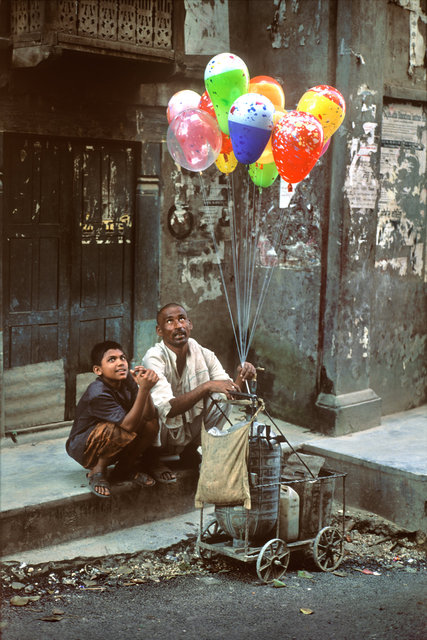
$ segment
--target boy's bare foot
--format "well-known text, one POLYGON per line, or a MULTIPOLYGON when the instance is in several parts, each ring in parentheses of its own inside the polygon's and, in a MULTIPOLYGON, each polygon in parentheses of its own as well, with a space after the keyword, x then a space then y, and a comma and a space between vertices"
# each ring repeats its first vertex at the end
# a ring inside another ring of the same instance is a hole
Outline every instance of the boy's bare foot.
POLYGON ((110 486, 107 480, 102 472, 94 472, 92 471, 87 474, 89 481, 89 487, 92 493, 98 497, 103 498, 110 498, 111 494, 110 486))

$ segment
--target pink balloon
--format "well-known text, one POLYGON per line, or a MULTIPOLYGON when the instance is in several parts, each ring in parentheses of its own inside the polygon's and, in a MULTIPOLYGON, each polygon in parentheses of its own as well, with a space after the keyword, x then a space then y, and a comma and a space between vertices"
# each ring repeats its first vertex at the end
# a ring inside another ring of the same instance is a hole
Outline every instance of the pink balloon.
POLYGON ((169 152, 177 164, 193 172, 203 171, 214 163, 220 152, 222 144, 222 136, 217 121, 208 113, 199 108, 185 110, 174 118, 169 125, 167 135, 167 144, 169 152))
POLYGON ((330 145, 331 138, 328 138, 328 139, 324 145, 321 152, 320 157, 322 157, 328 149, 330 145))
POLYGON ((201 97, 197 92, 190 90, 181 90, 174 94, 169 100, 167 110, 167 118, 169 123, 184 110, 192 108, 198 108, 201 97))

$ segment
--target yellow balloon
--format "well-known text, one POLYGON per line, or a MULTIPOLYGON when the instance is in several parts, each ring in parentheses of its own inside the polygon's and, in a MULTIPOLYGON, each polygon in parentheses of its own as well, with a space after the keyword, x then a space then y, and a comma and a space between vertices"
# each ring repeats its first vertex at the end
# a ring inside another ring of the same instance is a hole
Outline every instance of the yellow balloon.
POLYGON ((341 93, 333 87, 325 85, 319 85, 308 90, 301 98, 297 106, 297 111, 302 111, 310 114, 316 117, 320 122, 322 126, 324 134, 324 144, 330 138, 343 122, 345 116, 346 108, 345 102, 341 93))
POLYGON ((238 161, 235 156, 233 151, 229 152, 231 153, 224 154, 226 153, 220 153, 217 158, 215 162, 216 166, 221 172, 225 174, 229 174, 234 171, 238 164, 238 161))
MULTIPOLYGON (((258 157, 257 163, 264 164, 269 164, 274 162, 273 152, 272 147, 272 135, 271 135, 267 144, 263 152, 259 158, 258 157)), ((276 110, 273 116, 273 128, 280 120, 286 113, 286 110, 276 110)))

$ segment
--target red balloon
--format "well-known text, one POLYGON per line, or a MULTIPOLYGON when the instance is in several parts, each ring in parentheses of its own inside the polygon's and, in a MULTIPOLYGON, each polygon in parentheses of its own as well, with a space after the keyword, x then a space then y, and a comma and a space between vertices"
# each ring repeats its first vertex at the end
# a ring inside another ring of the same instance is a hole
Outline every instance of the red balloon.
POLYGON ((221 153, 225 154, 229 154, 233 151, 232 142, 230 136, 229 136, 222 132, 222 142, 221 153))
MULTIPOLYGON (((200 109, 208 113, 217 120, 217 118, 213 104, 209 95, 206 90, 202 95, 199 102, 199 109, 200 109)), ((222 135, 222 141, 221 154, 230 154, 233 150, 232 144, 230 136, 221 131, 222 135)))
POLYGON ((287 183, 297 183, 307 176, 321 155, 324 137, 322 125, 313 115, 298 111, 288 111, 274 128, 272 138, 273 157, 280 175, 287 183))
POLYGON ((217 119, 216 116, 214 107, 210 97, 207 91, 206 92, 205 90, 200 99, 198 108, 203 110, 210 114, 210 115, 216 119, 217 119))

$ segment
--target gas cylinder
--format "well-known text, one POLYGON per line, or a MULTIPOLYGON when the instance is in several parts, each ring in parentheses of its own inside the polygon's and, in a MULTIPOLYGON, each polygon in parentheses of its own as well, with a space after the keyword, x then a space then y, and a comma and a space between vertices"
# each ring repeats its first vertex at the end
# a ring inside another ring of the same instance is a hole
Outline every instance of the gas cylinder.
POLYGON ((281 448, 274 436, 270 438, 269 429, 256 422, 253 429, 254 434, 249 437, 249 448, 248 467, 251 502, 251 510, 246 510, 242 505, 230 506, 215 506, 215 514, 221 528, 236 540, 241 541, 245 539, 246 522, 248 522, 248 541, 255 542, 267 538, 277 524, 279 501, 279 491, 281 456, 281 448))

